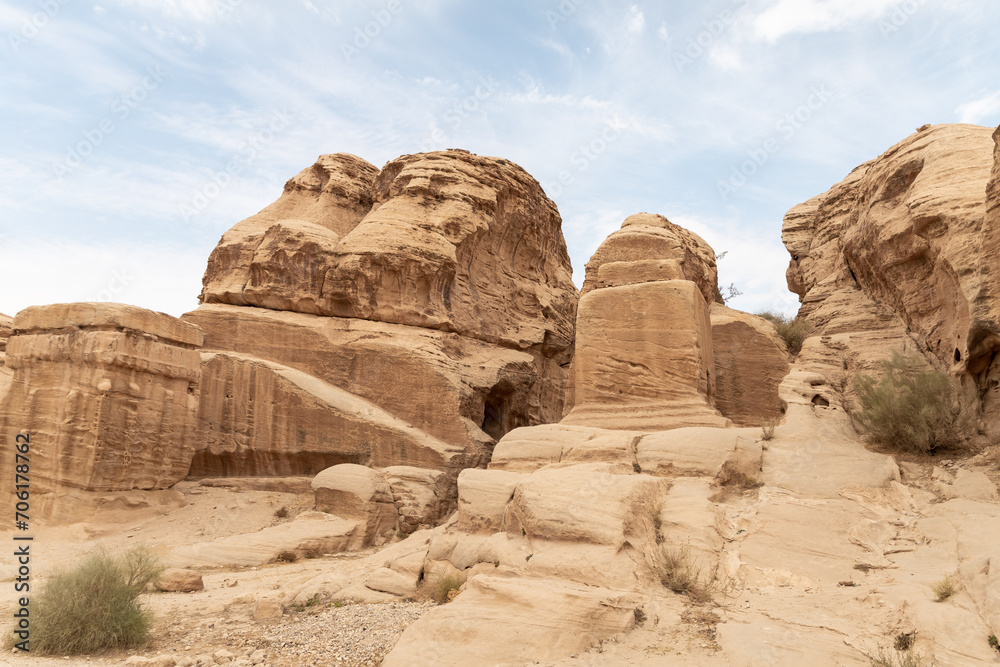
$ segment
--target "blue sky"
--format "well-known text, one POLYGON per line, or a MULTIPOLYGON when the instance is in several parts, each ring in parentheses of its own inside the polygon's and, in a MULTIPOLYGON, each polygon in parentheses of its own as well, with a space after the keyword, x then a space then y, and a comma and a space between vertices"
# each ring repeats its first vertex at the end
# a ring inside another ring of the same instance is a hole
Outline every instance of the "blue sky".
POLYGON ((351 152, 379 166, 401 154, 455 147, 514 160, 536 177, 559 207, 578 285, 592 251, 633 212, 655 212, 698 232, 720 253, 720 281, 744 291, 729 304, 740 309, 795 311, 798 299, 784 288, 787 255, 779 241, 785 211, 835 184, 860 163, 876 156, 924 123, 965 122, 1000 125, 1000 3, 983 0, 721 0, 714 2, 615 2, 603 0, 512 0, 492 3, 451 0, 292 1, 232 0, 0 0, 0 245, 0 311, 11 315, 30 304, 112 299, 178 315, 195 307, 206 259, 224 230, 278 198, 284 182, 324 153, 351 152))

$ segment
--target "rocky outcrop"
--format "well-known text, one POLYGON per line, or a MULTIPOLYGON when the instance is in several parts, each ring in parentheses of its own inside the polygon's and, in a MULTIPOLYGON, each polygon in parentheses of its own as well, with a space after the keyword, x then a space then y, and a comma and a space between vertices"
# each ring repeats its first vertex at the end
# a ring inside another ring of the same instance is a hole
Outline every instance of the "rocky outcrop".
POLYGON ((372 185, 378 173, 377 168, 362 159, 347 154, 321 155, 316 163, 288 181, 280 198, 259 213, 239 223, 225 233, 210 257, 203 281, 202 302, 271 307, 302 312, 316 312, 315 297, 327 267, 323 262, 340 239, 353 229, 372 208, 372 185))
POLYGON ((463 467, 486 464, 493 442, 514 427, 556 420, 562 414, 567 363, 572 355, 577 295, 556 209, 529 174, 505 160, 451 151, 400 157, 379 171, 354 156, 328 155, 290 181, 279 201, 228 231, 208 262, 200 308, 183 318, 205 329, 207 349, 226 354, 205 357, 204 381, 214 390, 206 393, 200 416, 208 437, 193 472, 208 474, 307 474, 337 463, 356 463, 377 467, 400 465, 450 471, 451 480, 463 467), (257 394, 281 401, 281 410, 262 405, 257 394), (352 423, 330 438, 331 423, 352 423), (246 380, 254 389, 237 389, 246 380))
POLYGON ((8 340, 13 330, 13 318, 0 313, 0 366, 2 366, 8 340))
POLYGON ((785 343, 776 334, 774 326, 763 318, 728 308, 720 304, 712 304, 710 313, 712 342, 716 373, 715 404, 720 412, 739 426, 759 426, 762 422, 780 420, 786 407, 778 394, 778 387, 790 369, 789 356, 785 343))
MULTIPOLYGON (((100 492, 168 488, 186 476, 195 446, 201 360, 197 350, 203 338, 199 328, 160 313, 118 304, 78 303, 26 308, 16 316, 7 348, 7 365, 13 372, 13 381, 0 406, 0 429, 6 442, 13 443, 18 433, 30 434, 31 492, 40 509, 46 496, 66 487, 100 492)), ((14 449, 8 446, 0 455, 0 468, 14 471, 14 449)), ((14 474, 4 477, 0 491, 13 489, 14 474)))
POLYGON ((1000 372, 993 360, 1000 347, 1000 312, 997 305, 1000 292, 991 263, 1000 242, 1000 226, 997 219, 997 147, 989 129, 970 125, 936 125, 921 129, 874 160, 857 167, 842 183, 788 212, 782 238, 792 257, 787 275, 789 288, 801 296, 801 315, 810 318, 819 333, 878 332, 883 336, 891 332, 903 343, 929 354, 933 364, 977 384, 989 422, 995 423, 1000 416, 1000 372))
POLYGON ((694 282, 684 280, 670 280, 595 289, 584 296, 580 303, 577 333, 577 350, 574 362, 574 406, 562 422, 568 424, 645 431, 700 425, 724 426, 727 422, 712 406, 716 381, 708 305, 694 282))
POLYGON ((556 207, 523 169, 505 160, 476 156, 462 150, 404 156, 387 164, 376 176, 371 165, 347 155, 322 156, 318 163, 287 183, 284 195, 275 204, 231 229, 210 258, 201 300, 205 303, 226 303, 433 328, 521 349, 544 345, 553 351, 566 350, 573 339, 576 293, 556 207))
POLYGON ((204 353, 202 357, 203 378, 202 399, 198 414, 198 439, 189 474, 193 477, 287 476, 313 475, 335 464, 349 463, 380 467, 406 465, 435 469, 446 469, 461 465, 463 452, 459 446, 447 444, 363 398, 294 368, 232 353, 204 353))
MULTIPOLYGON (((627 217, 620 230, 612 233, 601 245, 587 264, 585 281, 581 293, 581 297, 594 289, 616 284, 611 267, 604 269, 606 275, 600 275, 605 264, 624 262, 632 265, 630 273, 638 268, 646 272, 653 268, 653 264, 668 260, 676 263, 676 268, 657 280, 682 279, 694 282, 708 304, 719 301, 717 270, 714 251, 704 240, 692 232, 672 223, 661 214, 640 213, 627 217)), ((647 281, 632 276, 627 284, 647 281)))

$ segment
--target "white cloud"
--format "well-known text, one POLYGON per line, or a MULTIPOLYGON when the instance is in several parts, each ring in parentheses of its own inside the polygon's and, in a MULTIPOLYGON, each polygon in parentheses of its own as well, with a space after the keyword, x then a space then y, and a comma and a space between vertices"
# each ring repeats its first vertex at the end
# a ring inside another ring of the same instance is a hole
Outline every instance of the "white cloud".
POLYGON ((723 70, 730 71, 734 71, 742 69, 743 63, 739 51, 731 45, 724 45, 720 44, 715 46, 710 50, 709 55, 712 62, 723 70))
POLYGON ((627 13, 625 23, 627 32, 632 33, 640 33, 643 31, 645 23, 645 18, 644 14, 637 5, 631 5, 627 13))
POLYGON ((669 30, 666 23, 662 23, 659 27, 657 31, 657 35, 659 39, 665 42, 670 42, 670 35, 669 30))
POLYGON ((980 99, 965 103, 959 106, 955 111, 959 118, 959 122, 965 123, 982 124, 985 120, 987 125, 994 125, 999 122, 998 117, 1000 114, 1000 90, 995 92, 980 99))
POLYGON ((173 248, 128 242, 87 244, 49 239, 23 239, 4 243, 6 259, 0 266, 0 281, 6 285, 17 285, 17 290, 6 290, 0 297, 0 311, 12 316, 30 305, 84 301, 108 301, 131 304, 177 316, 196 307, 203 274, 211 248, 173 248))
POLYGON ((858 21, 869 21, 877 19, 887 10, 898 2, 898 0, 779 0, 776 4, 757 16, 754 22, 756 36, 772 44, 788 34, 836 31, 858 21))

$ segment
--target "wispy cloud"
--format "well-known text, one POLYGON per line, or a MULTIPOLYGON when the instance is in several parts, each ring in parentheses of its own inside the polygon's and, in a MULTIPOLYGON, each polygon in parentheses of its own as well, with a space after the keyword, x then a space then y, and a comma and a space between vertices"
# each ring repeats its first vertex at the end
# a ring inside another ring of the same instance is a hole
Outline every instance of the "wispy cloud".
POLYGON ((859 21, 872 21, 877 19, 899 0, 779 0, 776 4, 763 11, 754 20, 756 35, 770 43, 774 43, 786 35, 797 33, 827 32, 839 30, 859 21))
POLYGON ((978 124, 982 123, 991 124, 1000 123, 1000 89, 984 97, 960 105, 955 111, 959 122, 978 124))

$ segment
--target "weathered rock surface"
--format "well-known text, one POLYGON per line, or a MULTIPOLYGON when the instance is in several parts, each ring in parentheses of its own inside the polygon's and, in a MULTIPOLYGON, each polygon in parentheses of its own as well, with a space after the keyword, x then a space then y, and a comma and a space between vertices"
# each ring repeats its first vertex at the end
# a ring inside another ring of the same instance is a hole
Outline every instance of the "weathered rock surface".
POLYGON ((660 214, 640 213, 627 217, 620 230, 613 233, 603 242, 586 266, 586 275, 581 297, 592 290, 615 285, 617 274, 626 267, 608 267, 601 276, 602 267, 607 264, 621 262, 631 263, 629 284, 649 281, 636 278, 640 269, 648 275, 671 275, 658 280, 679 279, 693 281, 708 304, 718 301, 718 284, 715 254, 711 247, 697 235, 671 222, 660 214), (662 260, 671 260, 677 264, 669 264, 662 260), (659 263, 658 267, 649 262, 659 263))
POLYGON ((885 329, 880 325, 896 319, 916 348, 932 353, 935 365, 977 383, 989 421, 995 422, 1000 410, 1000 368, 994 369, 995 350, 1000 349, 1000 287, 990 266, 1000 241, 1000 224, 996 217, 995 143, 988 128, 969 125, 938 125, 920 130, 875 159, 858 167, 841 183, 787 213, 782 237, 792 257, 787 276, 790 289, 799 294, 804 314, 824 333, 834 333, 830 321, 835 314, 845 315, 851 310, 874 310, 878 315, 854 331, 885 329), (823 308, 828 299, 840 302, 837 308, 823 308))
POLYGON ((211 255, 203 282, 202 301, 206 303, 226 303, 269 308, 279 304, 301 312, 317 312, 315 302, 327 268, 323 262, 340 239, 351 231, 372 208, 372 186, 378 173, 377 168, 361 159, 347 154, 321 155, 316 163, 288 181, 280 198, 259 213, 239 223, 227 232, 211 255))
POLYGON ((524 349, 542 345, 564 351, 572 344, 576 293, 556 207, 524 170, 504 160, 476 156, 461 150, 402 156, 375 174, 372 166, 357 158, 344 154, 322 156, 316 164, 287 183, 281 200, 229 231, 209 261, 202 298, 204 303, 226 303, 402 324, 457 332, 465 336, 524 349))
POLYGON ((592 289, 580 301, 577 331, 577 350, 573 365, 574 406, 562 422, 566 424, 643 431, 653 431, 686 426, 724 426, 728 421, 712 407, 716 380, 708 305, 694 281, 674 280, 592 289))
POLYGON ((372 543, 375 538, 395 531, 398 516, 390 486, 381 472, 356 464, 342 464, 328 468, 317 475, 312 482, 317 510, 361 522, 365 546, 372 543))
POLYGON ((455 465, 454 459, 464 453, 460 447, 442 442, 362 398, 301 371, 276 363, 232 353, 204 353, 202 357, 202 399, 199 409, 199 439, 190 470, 190 476, 278 476, 311 475, 339 463, 353 463, 376 467, 407 465, 435 469, 446 469, 455 465))
POLYGON ((6 348, 8 340, 13 331, 13 318, 4 314, 0 313, 0 367, 2 367, 6 348))
POLYGON ((712 304, 710 313, 713 351, 716 377, 715 406, 722 414, 739 426, 759 426, 762 421, 779 420, 784 412, 784 405, 778 394, 778 387, 789 371, 789 357, 785 343, 778 337, 772 324, 760 317, 734 310, 720 304, 712 304))
MULTIPOLYGON (((7 348, 7 364, 14 376, 0 407, 0 430, 6 442, 13 443, 18 433, 30 433, 31 491, 39 503, 44 495, 69 487, 95 491, 119 491, 168 488, 186 476, 197 437, 195 430, 201 365, 197 349, 203 341, 199 328, 163 314, 120 304, 76 303, 26 308, 16 316, 7 348)), ((0 469, 14 471, 14 450, 12 446, 0 452, 0 469)), ((13 473, 0 482, 0 489, 12 490, 13 473)))
POLYGON ((204 590, 204 584, 202 576, 199 572, 192 570, 176 568, 167 568, 161 574, 154 585, 157 590, 165 592, 191 592, 204 590))
POLYGON ((342 461, 380 467, 399 465, 449 471, 451 483, 460 468, 486 464, 493 442, 514 427, 557 420, 562 415, 566 365, 572 356, 577 294, 556 208, 529 174, 505 160, 476 156, 461 150, 400 157, 379 170, 351 155, 328 155, 287 183, 281 199, 226 233, 208 262, 201 307, 183 317, 206 330, 206 350, 233 353, 206 357, 203 380, 214 388, 204 398, 200 418, 210 436, 196 458, 193 474, 305 474, 342 461), (279 402, 272 409, 260 401, 265 395, 279 402), (294 370, 318 379, 293 378, 294 370))

